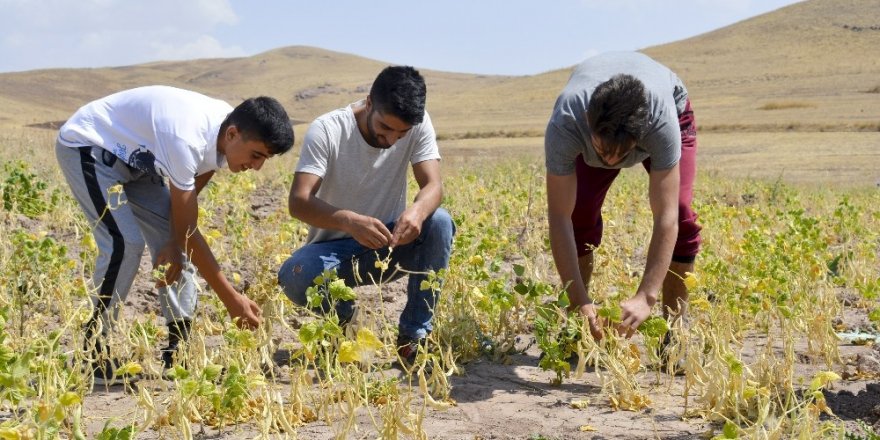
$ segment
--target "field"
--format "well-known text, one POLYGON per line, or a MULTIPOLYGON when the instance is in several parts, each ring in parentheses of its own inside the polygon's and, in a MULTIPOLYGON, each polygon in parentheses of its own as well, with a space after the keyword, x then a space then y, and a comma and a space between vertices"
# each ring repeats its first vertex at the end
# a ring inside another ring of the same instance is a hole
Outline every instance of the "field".
MULTIPOLYGON (((250 57, 169 62, 95 69, 60 69, 0 74, 0 439, 185 439, 291 438, 586 439, 880 438, 880 230, 880 81, 879 0, 809 0, 702 35, 643 51, 677 71, 689 88, 699 127, 698 174, 694 199, 705 241, 692 278, 689 320, 675 327, 670 359, 661 363, 655 350, 666 323, 656 319, 628 341, 611 334, 599 344, 583 336, 582 322, 564 315, 546 229, 542 136, 552 104, 568 77, 568 69, 514 77, 421 70, 429 86, 428 109, 438 130, 446 191, 444 205, 458 226, 450 268, 425 288, 442 288, 430 345, 411 372, 397 367, 392 346, 406 291, 401 281, 334 292, 357 295, 360 313, 345 333, 332 316, 317 316, 292 304, 275 284, 277 267, 305 240, 305 226, 287 215, 286 199, 299 149, 269 162, 260 173, 219 173, 200 198, 200 224, 229 278, 263 307, 265 323, 257 332, 237 330, 211 290, 201 291, 198 321, 179 368, 162 379, 158 352, 167 337, 146 255, 111 345, 115 355, 132 361, 124 367, 146 377, 132 386, 95 387, 83 372, 83 324, 89 315, 88 286, 95 247, 88 224, 69 195, 53 155, 55 128, 82 103, 118 90, 148 84, 166 84, 196 90, 232 103, 260 93, 277 97, 295 119, 298 140, 313 117, 362 98, 384 62, 308 47, 285 47, 250 57)), ((605 202, 606 231, 591 289, 607 317, 614 318, 620 300, 633 294, 642 273, 651 221, 642 169, 623 172, 605 202)))
MULTIPOLYGON (((431 346, 412 372, 394 366, 391 345, 406 289, 400 282, 355 289, 361 312, 345 335, 331 316, 319 317, 293 306, 274 283, 278 265, 304 240, 303 225, 286 215, 285 199, 297 152, 269 162, 261 173, 220 174, 202 196, 201 223, 229 277, 264 308, 265 324, 256 332, 236 330, 211 292, 202 292, 198 323, 181 368, 169 379, 159 379, 158 349, 166 337, 146 263, 127 302, 113 349, 149 378, 131 386, 95 387, 80 370, 83 322, 88 316, 86 280, 92 263, 89 228, 68 194, 51 155, 52 130, 21 129, 4 132, 0 186, 4 203, 0 218, 4 233, 0 259, 0 347, 0 438, 531 438, 838 438, 847 433, 868 438, 877 415, 880 356, 873 344, 880 316, 876 301, 880 290, 880 201, 870 160, 854 167, 857 177, 818 173, 796 160, 786 162, 784 174, 772 162, 789 156, 763 155, 761 145, 802 147, 809 137, 817 149, 829 142, 819 134, 790 138, 777 133, 742 136, 709 133, 702 138, 696 205, 704 231, 704 245, 693 280, 689 326, 676 329, 671 363, 658 367, 657 340, 665 328, 659 320, 629 341, 611 336, 598 343, 582 337, 578 319, 565 320, 559 311, 559 288, 547 242, 540 138, 451 139, 444 144, 445 205, 459 226, 452 259, 445 275, 431 346), (738 168, 724 156, 743 156, 764 166, 738 168), (669 365, 684 365, 682 376, 664 371, 669 365)), ((624 172, 606 202, 606 237, 599 251, 592 292, 603 301, 603 314, 614 317, 617 301, 632 294, 638 281, 651 224, 643 171, 624 172)), ((870 154, 871 133, 841 135, 870 154)), ((831 153, 826 163, 848 162, 831 153)))

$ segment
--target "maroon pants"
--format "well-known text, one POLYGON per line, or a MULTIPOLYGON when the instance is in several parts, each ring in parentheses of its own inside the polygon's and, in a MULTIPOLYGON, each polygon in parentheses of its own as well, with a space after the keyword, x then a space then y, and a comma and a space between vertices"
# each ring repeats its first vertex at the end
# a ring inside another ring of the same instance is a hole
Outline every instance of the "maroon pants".
MULTIPOLYGON (((586 255, 601 242, 603 227, 601 209, 608 190, 621 170, 597 168, 587 165, 579 155, 576 161, 577 191, 576 203, 572 216, 574 233, 579 257, 586 255)), ((697 215, 691 207, 696 169, 696 154, 697 146, 695 118, 689 100, 685 110, 679 117, 679 121, 682 144, 681 158, 679 163, 680 173, 680 184, 678 210, 679 214, 679 230, 673 254, 673 261, 692 263, 699 250, 701 240, 700 235, 701 226, 697 222, 697 215)), ((646 171, 650 172, 650 158, 643 162, 646 171)))

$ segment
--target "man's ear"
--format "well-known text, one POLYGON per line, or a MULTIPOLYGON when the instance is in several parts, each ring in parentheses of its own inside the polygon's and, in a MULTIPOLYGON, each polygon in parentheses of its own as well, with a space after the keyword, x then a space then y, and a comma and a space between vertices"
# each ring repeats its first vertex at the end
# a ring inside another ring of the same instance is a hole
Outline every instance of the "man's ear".
POLYGON ((232 124, 230 124, 226 129, 224 136, 227 140, 233 140, 237 136, 240 134, 238 129, 236 125, 232 124))

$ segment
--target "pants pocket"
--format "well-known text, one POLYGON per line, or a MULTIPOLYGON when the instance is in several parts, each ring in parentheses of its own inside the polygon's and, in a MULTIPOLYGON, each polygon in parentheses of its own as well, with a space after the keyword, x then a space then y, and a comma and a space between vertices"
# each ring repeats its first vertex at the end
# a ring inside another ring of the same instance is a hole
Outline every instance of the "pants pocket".
POLYGON ((107 150, 102 149, 102 156, 101 158, 104 165, 108 167, 112 167, 114 165, 118 158, 111 152, 107 150))

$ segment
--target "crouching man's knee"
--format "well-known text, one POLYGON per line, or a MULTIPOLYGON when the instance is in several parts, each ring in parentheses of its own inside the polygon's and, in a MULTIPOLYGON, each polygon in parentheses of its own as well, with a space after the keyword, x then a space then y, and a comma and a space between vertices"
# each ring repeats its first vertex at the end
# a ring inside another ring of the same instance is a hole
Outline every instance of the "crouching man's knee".
POLYGON ((300 306, 307 306, 306 290, 311 286, 314 276, 309 276, 308 272, 300 261, 294 257, 290 257, 284 262, 278 272, 278 282, 285 294, 291 301, 300 306))
POLYGON ((451 244, 456 232, 456 228, 450 214, 444 208, 438 208, 425 222, 423 225, 424 240, 429 240, 441 243, 447 243, 451 244))

